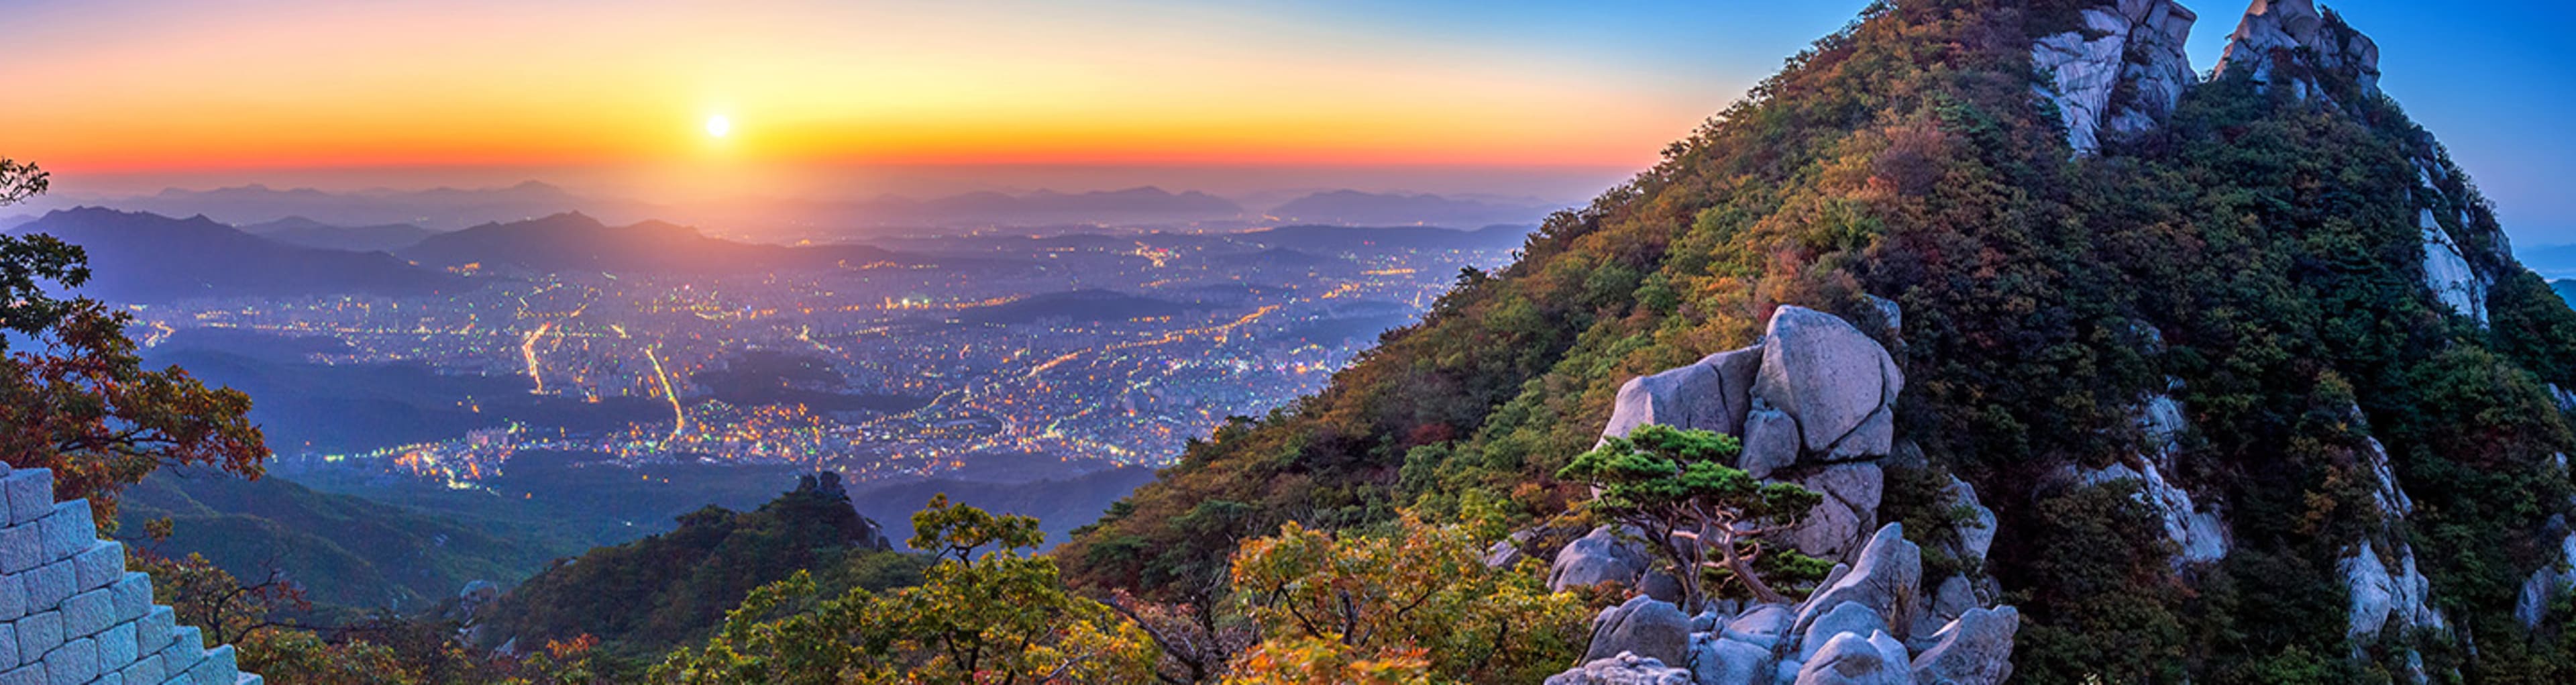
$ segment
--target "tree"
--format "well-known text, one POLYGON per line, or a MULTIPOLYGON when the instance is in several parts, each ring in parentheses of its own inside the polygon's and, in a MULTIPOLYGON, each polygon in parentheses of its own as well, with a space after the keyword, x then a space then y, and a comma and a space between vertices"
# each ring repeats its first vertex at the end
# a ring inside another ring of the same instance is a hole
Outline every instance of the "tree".
POLYGON ((1740 443, 1733 437, 1702 430, 1682 430, 1662 425, 1646 425, 1623 437, 1609 437, 1599 447, 1579 456, 1557 473, 1561 480, 1591 484, 1599 493, 1585 506, 1595 513, 1646 532, 1655 548, 1666 558, 1683 589, 1683 609, 1696 613, 1706 595, 1699 570, 1710 567, 1732 574, 1759 602, 1780 603, 1787 601, 1762 580, 1753 565, 1765 555, 1764 537, 1793 526, 1821 500, 1821 495, 1792 483, 1763 483, 1744 471, 1721 464, 1741 451, 1740 443), (1712 548, 1720 555, 1713 563, 1706 556, 1712 548))
POLYGON ((923 585, 878 594, 856 587, 841 597, 815 602, 815 583, 807 572, 754 591, 703 648, 678 650, 651 671, 654 681, 673 683, 978 683, 1017 684, 1130 683, 1151 679, 1156 652, 1143 632, 1101 603, 1068 594, 1053 559, 1024 555, 1043 540, 1036 519, 952 505, 942 494, 914 517, 913 548, 934 550, 940 561, 926 572, 923 585))
MULTIPOLYGON (((164 465, 205 464, 242 476, 258 478, 269 453, 260 430, 246 419, 251 400, 236 390, 207 387, 178 368, 147 370, 124 331, 132 317, 89 298, 58 299, 48 292, 47 282, 67 290, 88 280, 85 252, 48 235, 0 236, 0 329, 31 339, 34 349, 11 352, 0 362, 0 426, 0 452, 12 466, 53 469, 58 499, 88 498, 103 528, 115 521, 116 493, 164 465)), ((48 175, 33 165, 0 158, 0 207, 44 192, 48 175)), ((0 336, 0 351, 7 351, 7 339, 0 336)))
POLYGON ((1434 525, 1408 513, 1393 532, 1332 535, 1289 522, 1275 536, 1247 541, 1233 559, 1233 588, 1264 640, 1238 660, 1227 683, 1345 682, 1366 683, 1463 682, 1537 682, 1579 656, 1588 639, 1585 607, 1574 594, 1550 592, 1537 568, 1492 568, 1483 561, 1485 545, 1463 525, 1434 525))

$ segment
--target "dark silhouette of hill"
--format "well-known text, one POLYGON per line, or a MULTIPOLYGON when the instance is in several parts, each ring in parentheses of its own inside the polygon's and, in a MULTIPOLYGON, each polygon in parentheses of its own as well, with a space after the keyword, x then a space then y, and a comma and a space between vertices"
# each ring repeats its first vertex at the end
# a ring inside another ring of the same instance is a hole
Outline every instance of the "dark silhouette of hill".
POLYGON ((957 318, 961 322, 988 324, 1021 324, 1050 319, 1061 319, 1084 322, 1095 322, 1178 315, 1188 310, 1189 305, 1100 289, 1086 289, 1033 296, 1003 304, 967 310, 957 318))
POLYGON ((1531 227, 1512 225, 1496 225, 1470 231, 1431 227, 1365 227, 1306 225, 1296 225, 1234 234, 1235 241, 1268 247, 1293 249, 1324 254, 1358 253, 1389 249, 1435 250, 1480 250, 1517 248, 1524 242, 1531 227))
POLYGON ((409 224, 391 224, 364 226, 337 226, 323 223, 299 216, 290 216, 276 221, 240 226, 243 231, 283 243, 307 247, 365 252, 370 251, 395 251, 418 243, 436 232, 409 224))
POLYGON ((545 183, 529 181, 506 187, 474 189, 438 188, 415 191, 381 189, 350 192, 329 192, 311 188, 275 189, 260 184, 204 190, 166 189, 154 195, 114 199, 117 206, 172 215, 205 214, 227 223, 246 224, 301 217, 334 226, 361 226, 409 224, 450 228, 506 217, 531 217, 616 203, 577 196, 564 189, 545 183))
POLYGON ((1560 208, 1537 205, 1510 205, 1449 198, 1431 194, 1369 193, 1352 190, 1336 190, 1316 193, 1292 200, 1271 210, 1270 215, 1286 221, 1357 225, 1444 225, 1533 224, 1560 208))
POLYGON ((647 221, 627 226, 610 226, 577 211, 510 223, 489 223, 429 237, 401 253, 425 264, 455 266, 468 264, 511 265, 538 271, 641 271, 675 273, 735 273, 793 269, 851 268, 883 262, 921 263, 925 261, 869 246, 791 247, 742 243, 707 237, 694 228, 658 221, 647 221))
POLYGON ((15 232, 49 234, 86 249, 94 277, 82 290, 111 301, 154 302, 193 297, 277 296, 331 294, 422 294, 468 287, 466 280, 413 265, 380 252, 356 252, 295 246, 257 237, 199 215, 180 220, 150 213, 85 207, 51 212, 15 232))

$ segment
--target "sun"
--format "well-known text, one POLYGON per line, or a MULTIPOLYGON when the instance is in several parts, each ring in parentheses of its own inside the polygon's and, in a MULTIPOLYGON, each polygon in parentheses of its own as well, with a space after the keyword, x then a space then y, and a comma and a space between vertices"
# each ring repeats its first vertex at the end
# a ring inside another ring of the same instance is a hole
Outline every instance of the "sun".
POLYGON ((711 137, 724 137, 728 135, 731 125, 728 117, 721 115, 716 115, 707 119, 705 123, 705 130, 711 137))

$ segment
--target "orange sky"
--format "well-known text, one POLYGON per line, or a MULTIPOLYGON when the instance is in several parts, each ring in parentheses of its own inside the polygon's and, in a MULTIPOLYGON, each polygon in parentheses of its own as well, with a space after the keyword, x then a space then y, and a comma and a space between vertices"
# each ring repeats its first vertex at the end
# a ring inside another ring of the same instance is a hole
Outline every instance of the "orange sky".
POLYGON ((1687 90, 1563 54, 1361 30, 1291 13, 1196 5, 1131 7, 1115 3, 330 2, 112 0, 10 9, 11 56, 0 72, 0 154, 41 163, 61 176, 404 166, 499 168, 625 165, 684 180, 694 170, 853 164, 1392 164, 1638 167, 1748 84, 1714 78, 1687 90), (703 133, 703 120, 727 115, 734 131, 720 140, 703 133))

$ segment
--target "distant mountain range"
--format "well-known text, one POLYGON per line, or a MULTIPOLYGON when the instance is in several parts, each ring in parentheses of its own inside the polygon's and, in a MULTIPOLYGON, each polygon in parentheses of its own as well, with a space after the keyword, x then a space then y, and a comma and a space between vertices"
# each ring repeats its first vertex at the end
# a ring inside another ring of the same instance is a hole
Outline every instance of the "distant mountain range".
POLYGON ((1338 190, 1311 194, 1285 203, 1267 213, 1278 221, 1346 225, 1438 225, 1536 224, 1561 207, 1538 204, 1497 204, 1473 200, 1454 199, 1428 194, 1378 194, 1349 190, 1338 190))
POLYGON ((280 242, 307 247, 355 251, 393 251, 414 245, 436 232, 409 224, 392 224, 368 226, 334 226, 299 216, 294 216, 274 221, 238 227, 244 231, 280 242))
MULTIPOLYGON (((985 191, 925 198, 888 195, 858 201, 763 198, 681 204, 582 194, 542 182, 530 181, 507 187, 468 189, 326 191, 309 188, 279 189, 257 184, 204 190, 170 189, 141 196, 59 195, 38 198, 30 207, 51 208, 96 205, 175 216, 203 215, 259 233, 278 231, 314 232, 316 226, 380 228, 364 238, 329 234, 300 239, 324 247, 383 249, 400 234, 389 227, 410 226, 435 232, 494 222, 504 223, 576 211, 618 222, 655 217, 749 234, 771 235, 788 230, 800 238, 843 232, 880 232, 888 228, 929 229, 1115 225, 1237 228, 1279 223, 1464 226, 1537 223, 1558 207, 1538 201, 1468 199, 1425 194, 1373 193, 1345 189, 1311 193, 1263 211, 1215 195, 1148 186, 1108 191, 1062 192, 1043 189, 1021 193, 985 191)), ((23 218, 0 217, 0 231, 23 218)))
POLYGON ((823 268, 887 262, 920 263, 927 261, 868 246, 791 247, 742 243, 706 237, 693 228, 660 221, 647 221, 625 226, 610 226, 586 214, 569 212, 526 221, 484 224, 454 232, 432 235, 400 253, 421 263, 442 266, 481 265, 513 265, 535 271, 647 271, 671 273, 735 273, 792 268, 823 268))
POLYGON ((998 305, 967 310, 959 315, 958 320, 968 323, 1019 324, 1057 318, 1083 322, 1095 322, 1178 315, 1193 307, 1189 305, 1099 289, 1088 289, 1033 296, 998 305))
POLYGON ((94 277, 81 291, 107 300, 140 303, 209 296, 281 296, 327 294, 423 294, 468 286, 462 279, 413 265, 382 252, 357 252, 292 245, 252 235, 200 215, 181 220, 150 213, 84 207, 55 211, 15 229, 14 233, 46 233, 85 248, 94 277))

